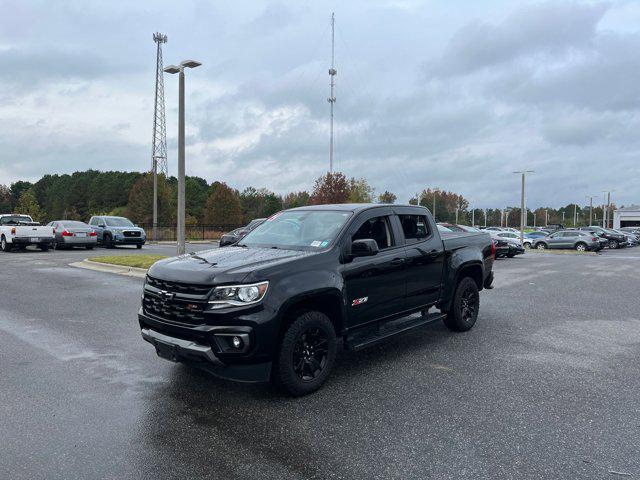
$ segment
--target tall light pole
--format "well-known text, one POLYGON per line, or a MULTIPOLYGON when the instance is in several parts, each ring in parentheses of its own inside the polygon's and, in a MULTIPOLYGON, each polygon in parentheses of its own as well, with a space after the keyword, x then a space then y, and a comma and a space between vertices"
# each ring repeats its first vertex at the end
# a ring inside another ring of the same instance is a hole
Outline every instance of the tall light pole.
POLYGON ((433 192, 433 209, 432 214, 434 218, 434 222, 436 219, 436 191, 438 188, 439 187, 434 187, 433 192))
POLYGON ((591 226, 593 222, 593 198, 597 197, 595 196, 597 195, 589 195, 585 197, 590 200, 590 206, 589 225, 587 226, 591 226))
POLYGON ((526 226, 526 221, 525 198, 525 178, 527 173, 534 173, 534 170, 528 171, 516 171, 512 173, 521 175, 521 211, 520 232, 520 236, 521 244, 524 240, 524 230, 526 226))
POLYGON ((194 68, 200 66, 202 63, 192 60, 186 60, 181 62, 179 66, 171 65, 165 68, 164 71, 171 74, 179 73, 179 110, 178 133, 178 192, 177 221, 177 254, 181 255, 185 253, 185 96, 184 73, 184 68, 194 68))
POLYGON ((474 227, 475 225, 475 210, 476 209, 472 208, 472 216, 471 221, 472 225, 470 226, 474 227))
POLYGON ((603 228, 608 228, 609 226, 610 220, 609 215, 610 211, 611 193, 616 191, 614 190, 602 190, 604 191, 602 192, 606 194, 605 203, 606 201, 606 210, 603 206, 603 228))
POLYGON ((577 225, 577 204, 574 204, 574 210, 573 225, 574 229, 577 225))
POLYGON ((484 212, 484 226, 486 229, 487 225, 487 210, 485 207, 484 212))

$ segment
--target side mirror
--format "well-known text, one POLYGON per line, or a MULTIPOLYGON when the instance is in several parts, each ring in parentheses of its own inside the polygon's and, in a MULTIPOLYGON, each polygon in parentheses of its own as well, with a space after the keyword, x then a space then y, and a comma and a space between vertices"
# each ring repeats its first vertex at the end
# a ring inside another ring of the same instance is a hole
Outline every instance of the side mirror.
POLYGON ((352 242, 351 251, 351 258, 362 257, 373 256, 377 254, 379 250, 378 246, 376 241, 372 239, 359 239, 352 242))

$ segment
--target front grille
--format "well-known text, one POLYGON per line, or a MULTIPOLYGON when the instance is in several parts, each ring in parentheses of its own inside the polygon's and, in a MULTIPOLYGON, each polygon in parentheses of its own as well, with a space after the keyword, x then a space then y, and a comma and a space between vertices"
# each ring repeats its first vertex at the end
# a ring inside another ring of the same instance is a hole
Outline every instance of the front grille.
POLYGON ((143 299, 143 308, 146 313, 164 320, 180 323, 199 325, 204 323, 204 308, 207 303, 201 302, 193 302, 176 299, 167 300, 150 292, 145 291, 143 299))
POLYGON ((141 232, 139 231, 124 231, 123 234, 126 237, 139 237, 141 236, 141 232))
POLYGON ((166 281, 147 276, 147 284, 158 289, 178 294, 197 295, 201 296, 204 295, 208 295, 212 288, 212 286, 166 281))

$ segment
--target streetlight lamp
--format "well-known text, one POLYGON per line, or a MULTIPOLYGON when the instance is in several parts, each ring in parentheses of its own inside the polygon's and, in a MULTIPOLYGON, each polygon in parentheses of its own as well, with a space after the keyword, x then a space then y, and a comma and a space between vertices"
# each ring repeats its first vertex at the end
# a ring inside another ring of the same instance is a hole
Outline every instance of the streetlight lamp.
POLYGON ((181 255, 185 253, 185 96, 184 73, 184 68, 194 68, 200 66, 202 63, 192 60, 186 60, 181 62, 179 66, 171 65, 164 68, 164 72, 172 74, 179 73, 179 110, 178 133, 178 186, 177 227, 177 254, 181 255))
POLYGON ((524 230, 526 226, 526 220, 525 197, 525 178, 527 173, 535 173, 531 170, 529 171, 516 171, 512 173, 517 174, 521 174, 521 210, 520 233, 520 238, 522 244, 524 240, 524 230))

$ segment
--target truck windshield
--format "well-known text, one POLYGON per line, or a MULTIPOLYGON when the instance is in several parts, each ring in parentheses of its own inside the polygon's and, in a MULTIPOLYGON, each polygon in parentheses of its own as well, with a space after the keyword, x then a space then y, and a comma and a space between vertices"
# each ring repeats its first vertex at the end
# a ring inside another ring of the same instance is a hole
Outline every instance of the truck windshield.
POLYGON ((124 227, 130 227, 134 226, 132 222, 129 220, 123 217, 106 217, 105 220, 107 226, 124 227))
POLYGON ((298 210, 294 211, 286 211, 275 214, 248 234, 238 246, 251 246, 303 250, 317 250, 324 249, 332 243, 340 230, 351 215, 351 212, 337 211, 298 210))

